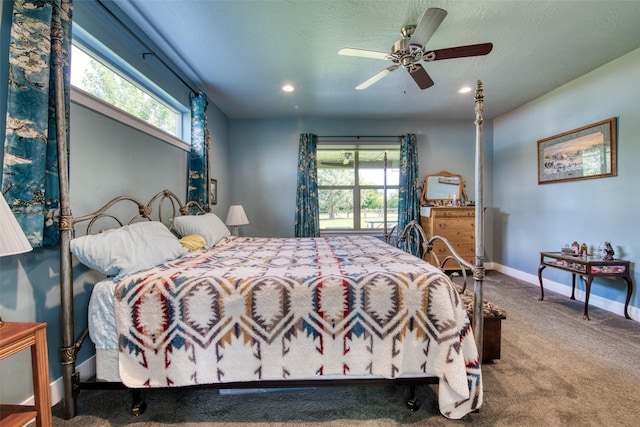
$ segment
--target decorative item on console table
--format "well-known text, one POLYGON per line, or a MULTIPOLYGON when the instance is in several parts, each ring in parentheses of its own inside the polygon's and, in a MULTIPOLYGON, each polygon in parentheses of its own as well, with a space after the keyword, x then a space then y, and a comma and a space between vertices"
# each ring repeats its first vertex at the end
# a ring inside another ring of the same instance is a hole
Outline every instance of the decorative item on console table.
POLYGON ((614 259, 614 255, 615 253, 612 247, 610 242, 605 242, 604 253, 603 259, 609 261, 613 260, 614 259))

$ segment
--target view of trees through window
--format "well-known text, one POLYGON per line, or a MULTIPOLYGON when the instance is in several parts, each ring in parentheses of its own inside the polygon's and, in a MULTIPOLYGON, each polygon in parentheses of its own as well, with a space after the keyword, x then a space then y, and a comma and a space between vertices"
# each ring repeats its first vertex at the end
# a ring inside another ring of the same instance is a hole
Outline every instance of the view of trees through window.
POLYGON ((132 82, 121 73, 109 67, 88 54, 74 44, 72 48, 71 81, 72 85, 115 107, 120 109, 172 135, 179 137, 178 132, 181 113, 155 97, 138 85, 132 82))
POLYGON ((394 226, 397 222, 399 170, 399 146, 348 146, 338 147, 329 145, 324 146, 318 145, 318 188, 320 223, 320 228, 324 230, 384 230, 385 220, 388 229, 394 226), (386 176, 386 194, 385 191, 385 174, 386 176), (386 216, 385 213, 385 197, 386 199, 386 216))

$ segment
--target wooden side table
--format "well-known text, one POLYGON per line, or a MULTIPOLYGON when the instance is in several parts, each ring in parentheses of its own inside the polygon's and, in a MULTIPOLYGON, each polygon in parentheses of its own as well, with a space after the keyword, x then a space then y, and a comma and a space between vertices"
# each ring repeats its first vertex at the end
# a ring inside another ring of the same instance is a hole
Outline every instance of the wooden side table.
POLYGON ((0 329, 0 360, 31 347, 32 372, 34 399, 34 406, 9 405, 5 404, 0 405, 0 426, 5 427, 21 427, 35 418, 37 427, 48 427, 52 425, 52 418, 50 398, 48 358, 46 332, 46 323, 20 322, 6 322, 0 329))
POLYGON ((624 315, 627 319, 631 319, 628 313, 628 307, 631 297, 633 289, 633 284, 630 273, 630 261, 620 260, 621 259, 606 260, 589 256, 584 257, 561 253, 562 252, 540 252, 540 264, 538 270, 538 275, 541 291, 540 301, 544 300, 544 291, 542 279, 542 272, 547 266, 572 273, 572 290, 571 299, 575 300, 575 281, 576 275, 584 276, 586 286, 584 310, 584 318, 589 321, 588 310, 588 306, 591 284, 594 277, 604 277, 619 278, 625 281, 627 285, 627 294, 624 309, 624 315))

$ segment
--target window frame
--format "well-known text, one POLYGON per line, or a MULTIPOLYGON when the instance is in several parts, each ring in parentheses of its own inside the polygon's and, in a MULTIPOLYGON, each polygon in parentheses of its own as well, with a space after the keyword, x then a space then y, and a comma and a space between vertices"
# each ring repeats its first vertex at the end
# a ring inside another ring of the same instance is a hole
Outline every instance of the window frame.
POLYGON ((176 110, 176 131, 181 136, 176 136, 117 107, 71 84, 70 97, 72 102, 115 120, 159 140, 177 147, 186 152, 190 152, 190 127, 186 124, 190 122, 191 109, 180 103, 145 76, 118 56, 80 27, 76 25, 74 29, 72 43, 75 47, 97 60, 154 98, 176 110))
MULTIPOLYGON (((356 143, 343 141, 339 142, 318 141, 317 146, 317 152, 324 151, 347 149, 354 152, 354 163, 353 167, 354 177, 354 185, 322 185, 318 182, 318 193, 322 190, 351 190, 353 197, 353 217, 354 219, 353 228, 320 228, 320 235, 360 234, 365 235, 383 236, 385 228, 363 228, 360 226, 361 218, 361 191, 369 189, 385 191, 385 185, 360 184, 359 179, 360 163, 360 152, 374 150, 379 146, 381 151, 394 145, 394 151, 400 152, 400 140, 382 142, 362 140, 356 143)), ((399 184, 387 184, 384 196, 388 204, 388 194, 389 190, 394 190, 399 191, 400 187, 399 184)), ((393 227, 389 227, 386 231, 387 233, 393 227)), ((319 161, 317 169, 321 169, 319 161)))

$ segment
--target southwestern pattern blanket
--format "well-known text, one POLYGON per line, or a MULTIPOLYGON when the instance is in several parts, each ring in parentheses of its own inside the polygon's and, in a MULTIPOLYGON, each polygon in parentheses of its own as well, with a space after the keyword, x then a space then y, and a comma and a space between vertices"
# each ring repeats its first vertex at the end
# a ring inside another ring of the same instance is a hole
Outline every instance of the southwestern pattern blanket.
POLYGON ((483 395, 481 373, 472 330, 460 298, 450 280, 437 269, 419 259, 373 237, 346 236, 319 238, 228 238, 212 248, 196 251, 160 266, 128 277, 116 286, 116 319, 120 351, 120 376, 128 387, 168 387, 227 382, 345 377, 359 378, 372 376, 386 378, 438 376, 440 410, 446 417, 459 418, 481 406, 483 395))

